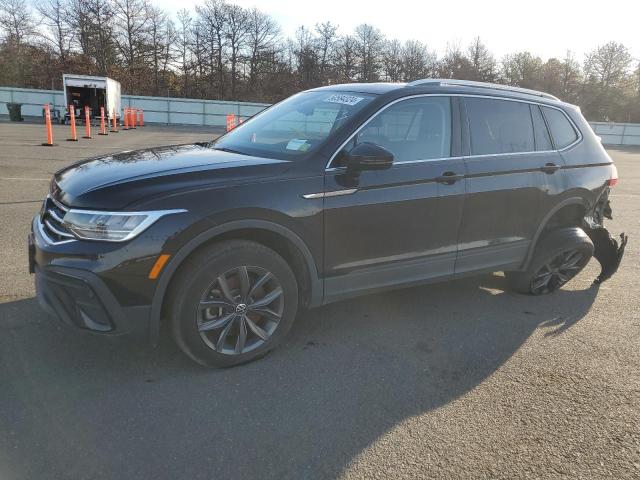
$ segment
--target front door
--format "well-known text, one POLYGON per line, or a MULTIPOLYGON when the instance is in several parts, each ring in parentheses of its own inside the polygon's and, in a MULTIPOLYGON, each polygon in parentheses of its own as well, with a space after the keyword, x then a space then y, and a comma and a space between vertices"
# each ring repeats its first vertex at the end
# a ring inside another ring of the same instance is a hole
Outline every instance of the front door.
POLYGON ((382 146, 394 153, 394 164, 390 169, 382 171, 364 171, 354 175, 340 165, 340 153, 327 171, 325 179, 325 297, 328 301, 382 288, 419 282, 430 279, 443 279, 452 276, 457 252, 457 237, 465 194, 464 163, 459 156, 459 113, 458 100, 443 96, 421 96, 397 101, 380 111, 366 123, 346 146, 345 151, 361 142, 371 142, 382 146))

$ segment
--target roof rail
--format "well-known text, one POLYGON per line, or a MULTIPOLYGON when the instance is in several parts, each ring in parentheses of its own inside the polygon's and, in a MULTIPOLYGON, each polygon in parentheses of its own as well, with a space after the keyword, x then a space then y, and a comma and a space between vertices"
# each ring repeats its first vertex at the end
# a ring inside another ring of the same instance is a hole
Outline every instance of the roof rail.
POLYGON ((546 98, 559 101, 560 99, 550 94, 543 92, 524 88, 492 83, 454 79, 431 79, 422 79, 407 83, 407 86, 429 85, 446 86, 463 86, 480 88, 498 90, 509 91, 527 94, 546 98))

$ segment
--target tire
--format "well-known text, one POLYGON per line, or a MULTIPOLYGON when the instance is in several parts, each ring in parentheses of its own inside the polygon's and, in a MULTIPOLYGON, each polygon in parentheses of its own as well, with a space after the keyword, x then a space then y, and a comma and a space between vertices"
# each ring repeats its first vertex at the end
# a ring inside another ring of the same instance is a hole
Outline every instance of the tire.
POLYGON ((245 363, 263 356, 282 342, 294 321, 298 305, 298 288, 295 275, 285 260, 273 250, 255 242, 240 240, 231 240, 212 245, 192 255, 181 268, 173 281, 169 296, 170 318, 174 339, 183 352, 199 364, 210 367, 229 367, 245 363))
POLYGON ((532 258, 526 271, 505 272, 506 277, 512 289, 516 292, 535 295, 551 293, 557 290, 578 274, 586 265, 592 257, 594 249, 593 243, 584 231, 580 228, 564 228, 548 232, 537 244, 532 258))

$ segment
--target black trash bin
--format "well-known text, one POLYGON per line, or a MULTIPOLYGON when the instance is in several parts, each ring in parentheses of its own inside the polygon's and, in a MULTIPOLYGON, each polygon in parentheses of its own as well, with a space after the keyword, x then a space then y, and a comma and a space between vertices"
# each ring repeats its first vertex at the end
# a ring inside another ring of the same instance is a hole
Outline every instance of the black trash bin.
POLYGON ((16 103, 7 103, 7 108, 9 112, 9 117, 11 121, 20 122, 24 120, 21 115, 21 110, 22 104, 16 103))

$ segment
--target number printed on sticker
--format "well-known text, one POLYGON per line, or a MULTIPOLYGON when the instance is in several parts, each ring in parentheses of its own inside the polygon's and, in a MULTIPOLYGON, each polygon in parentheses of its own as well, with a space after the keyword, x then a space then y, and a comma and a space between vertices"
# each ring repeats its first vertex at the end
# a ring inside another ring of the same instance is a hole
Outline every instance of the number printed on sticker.
POLYGON ((331 95, 331 96, 324 100, 324 102, 332 103, 336 103, 348 105, 352 106, 363 100, 363 97, 353 96, 355 95, 336 94, 331 95))

